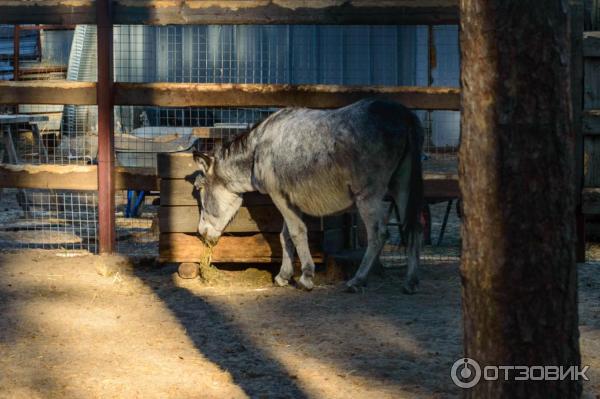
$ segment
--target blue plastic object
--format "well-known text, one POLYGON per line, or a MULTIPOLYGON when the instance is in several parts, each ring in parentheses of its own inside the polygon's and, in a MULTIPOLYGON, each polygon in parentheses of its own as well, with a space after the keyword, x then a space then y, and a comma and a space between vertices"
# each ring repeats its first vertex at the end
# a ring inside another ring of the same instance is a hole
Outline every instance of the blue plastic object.
POLYGON ((139 216, 140 207, 144 200, 145 196, 145 191, 128 190, 127 195, 127 203, 124 211, 124 215, 126 218, 130 218, 139 216))

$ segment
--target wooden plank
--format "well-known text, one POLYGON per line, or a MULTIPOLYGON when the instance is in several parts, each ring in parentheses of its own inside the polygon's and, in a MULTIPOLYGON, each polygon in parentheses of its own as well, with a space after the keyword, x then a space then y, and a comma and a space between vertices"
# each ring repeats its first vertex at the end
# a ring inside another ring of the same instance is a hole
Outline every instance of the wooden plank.
MULTIPOLYGON (((161 206, 181 206, 186 205, 193 206, 198 204, 198 200, 196 197, 195 190, 192 183, 183 179, 160 179, 160 196, 161 206)), ((244 199, 243 206, 262 205, 270 205, 272 202, 269 196, 261 194, 257 192, 244 193, 244 199)))
POLYGON ((196 0, 150 2, 143 0, 115 0, 115 17, 118 23, 132 24, 299 24, 458 24, 458 0, 398 0, 392 1, 370 0, 327 0, 311 1, 289 0, 202 1, 196 0))
MULTIPOLYGON (((213 250, 212 257, 212 262, 217 263, 263 263, 280 262, 282 254, 281 246, 278 233, 259 233, 258 234, 235 236, 222 236, 213 250)), ((161 233, 159 240, 159 262, 198 262, 205 256, 207 248, 196 235, 181 233, 161 233)), ((323 263, 323 254, 321 248, 321 233, 309 234, 309 244, 315 263, 323 263)))
POLYGON ((0 104, 62 104, 85 105, 92 105, 96 104, 96 82, 82 82, 59 80, 44 80, 42 81, 0 81, 0 104))
POLYGON ((4 0, 0 2, 0 23, 5 24, 42 24, 59 25, 82 24, 96 24, 96 16, 95 1, 91 0, 76 0, 67 2, 55 0, 47 0, 39 2, 27 2, 16 0, 4 0))
MULTIPOLYGON (((18 165, 0 164, 0 188, 24 188, 57 189, 85 191, 96 191, 98 187, 97 180, 97 165, 36 165, 24 164, 18 165)), ((153 191, 158 189, 158 182, 154 170, 146 168, 115 168, 115 185, 117 190, 130 189, 153 191)))
MULTIPOLYGON (((245 207, 241 208, 227 227, 226 232, 236 233, 249 232, 272 232, 277 233, 281 231, 283 224, 283 220, 278 210, 273 206, 265 205, 267 206, 245 207)), ((179 206, 167 207, 161 206, 159 210, 159 227, 161 232, 176 232, 193 233, 197 232, 200 211, 198 205, 193 206, 179 206)))
POLYGON ((153 168, 135 168, 115 167, 114 170, 115 190, 132 190, 155 191, 159 191, 159 180, 156 174, 156 170, 153 168))
POLYGON ((592 31, 588 32, 583 32, 583 57, 600 57, 600 32, 596 31, 592 31))
POLYGON ((200 138, 223 139, 227 139, 235 136, 244 132, 248 130, 247 128, 237 127, 198 127, 193 129, 193 135, 200 138))
POLYGON ((433 110, 460 110, 460 97, 458 88, 438 87, 358 86, 320 85, 256 84, 179 83, 115 83, 115 103, 121 105, 154 105, 176 107, 198 106, 233 107, 285 107, 289 106, 319 108, 334 108, 344 106, 363 98, 382 94, 387 98, 397 100, 409 108, 433 110))
POLYGON ((160 202, 161 206, 198 206, 198 194, 194 187, 192 182, 184 179, 170 179, 160 178, 160 202))
MULTIPOLYGON (((273 205, 257 205, 259 206, 241 207, 224 232, 233 233, 260 232, 270 232, 277 233, 281 232, 283 225, 283 219, 277 208, 273 205)), ((189 206, 161 206, 159 210, 159 227, 161 232, 169 232, 196 233, 199 221, 200 213, 198 204, 189 206)), ((318 218, 305 216, 304 219, 307 225, 308 231, 320 231, 324 225, 318 218)))
MULTIPOLYGON (((379 95, 399 101, 409 108, 433 110, 460 110, 459 88, 429 87, 358 86, 316 85, 250 84, 178 83, 117 83, 115 85, 115 105, 148 105, 182 107, 192 106, 213 107, 283 107, 290 106, 320 108, 335 108, 350 104, 362 98, 379 95)), ((96 103, 96 82, 55 81, 0 81, 0 104, 59 104, 92 105, 96 103)))
POLYGON ((431 199, 460 198, 460 191, 458 181, 458 177, 454 174, 424 173, 424 195, 426 199, 431 199))
POLYGON ((198 169, 197 165, 193 159, 193 153, 157 153, 157 168, 158 174, 161 179, 185 179, 183 178, 193 179, 194 174, 198 169))
MULTIPOLYGON (((115 24, 152 24, 156 25, 177 24, 423 24, 457 24, 459 19, 458 0, 321 0, 317 1, 295 0, 244 0, 222 1, 192 0, 165 0, 159 1, 137 0, 113 0, 113 18, 115 24)), ((36 1, 2 0, 0 4, 0 24, 96 24, 94 0, 73 0, 66 2, 55 0, 36 1)))
POLYGON ((61 165, 20 165, 0 164, 0 187, 5 188, 30 188, 80 190, 85 191, 97 189, 97 166, 61 165))

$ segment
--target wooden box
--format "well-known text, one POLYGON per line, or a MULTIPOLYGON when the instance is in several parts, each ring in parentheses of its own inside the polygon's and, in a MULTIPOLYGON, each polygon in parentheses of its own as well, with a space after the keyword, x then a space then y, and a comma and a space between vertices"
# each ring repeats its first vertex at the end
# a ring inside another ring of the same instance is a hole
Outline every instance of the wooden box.
MULTIPOLYGON (((193 182, 197 168, 191 153, 160 153, 157 160, 158 172, 160 180, 160 198, 159 221, 160 236, 159 245, 159 258, 161 262, 199 262, 204 256, 206 248, 197 235, 200 208, 193 182)), ((245 194, 242 206, 215 247, 212 256, 212 263, 276 263, 281 261, 282 253, 279 235, 283 225, 283 218, 268 196, 254 192, 245 194)), ((325 263, 326 256, 338 252, 344 248, 349 239, 345 215, 322 218, 305 217, 309 231, 309 243, 315 263, 325 263)))

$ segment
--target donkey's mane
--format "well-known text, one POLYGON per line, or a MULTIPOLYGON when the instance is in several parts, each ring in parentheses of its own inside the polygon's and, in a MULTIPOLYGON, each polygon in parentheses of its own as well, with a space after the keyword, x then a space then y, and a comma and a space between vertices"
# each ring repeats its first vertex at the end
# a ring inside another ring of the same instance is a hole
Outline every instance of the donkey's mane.
POLYGON ((222 145, 216 152, 220 157, 221 159, 225 159, 232 155, 234 155, 245 151, 247 147, 247 143, 250 136, 253 133, 260 127, 265 128, 274 119, 276 115, 280 115, 286 111, 292 110, 289 107, 278 111, 255 123, 246 131, 238 135, 230 141, 222 145))
POLYGON ((223 144, 217 152, 222 159, 229 157, 232 153, 235 154, 242 151, 246 150, 248 137, 252 132, 254 128, 253 125, 250 129, 238 135, 228 142, 223 144))

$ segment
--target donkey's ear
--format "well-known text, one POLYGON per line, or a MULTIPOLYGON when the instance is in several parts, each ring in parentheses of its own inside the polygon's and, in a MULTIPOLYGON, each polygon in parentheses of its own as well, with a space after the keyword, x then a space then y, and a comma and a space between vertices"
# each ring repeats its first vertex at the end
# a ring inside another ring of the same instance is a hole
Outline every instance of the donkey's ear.
POLYGON ((213 161, 213 158, 203 153, 194 150, 193 154, 193 158, 200 170, 202 170, 206 172, 208 171, 213 161))
POLYGON ((196 175, 194 182, 194 185, 195 189, 200 190, 204 187, 206 181, 206 177, 204 173, 201 171, 199 171, 196 175))

